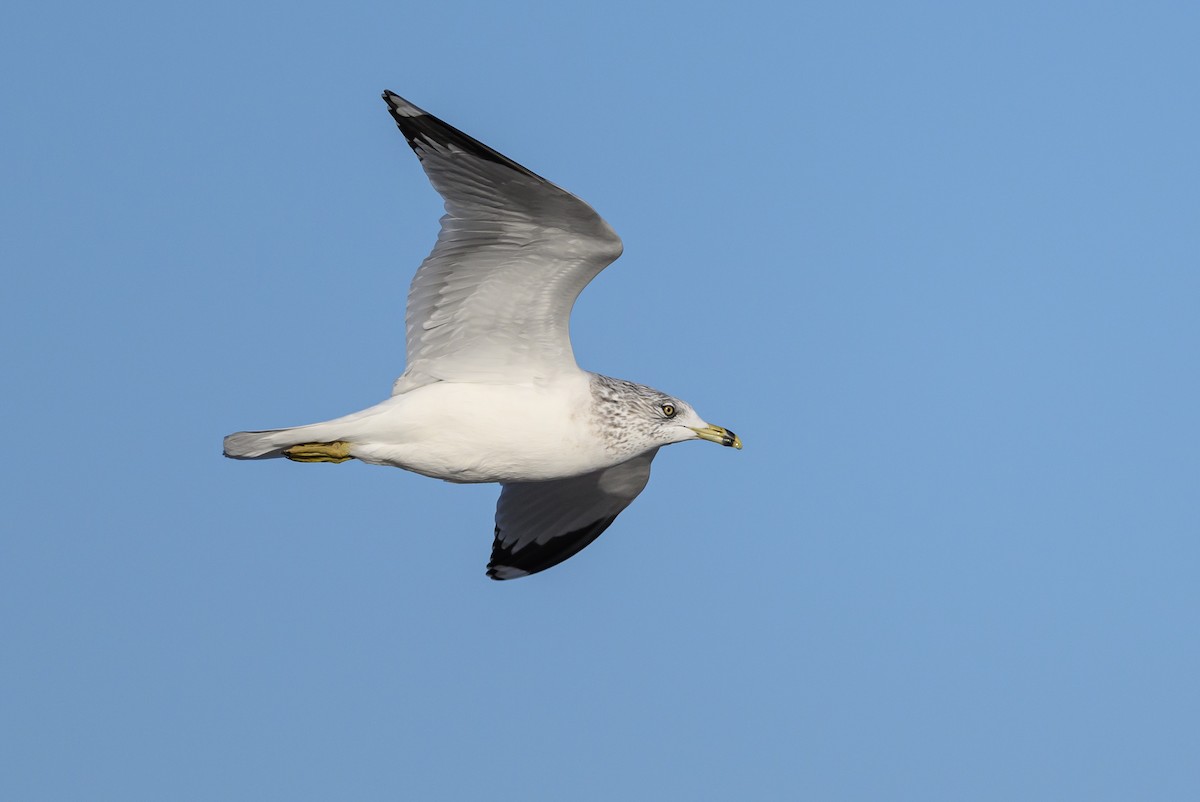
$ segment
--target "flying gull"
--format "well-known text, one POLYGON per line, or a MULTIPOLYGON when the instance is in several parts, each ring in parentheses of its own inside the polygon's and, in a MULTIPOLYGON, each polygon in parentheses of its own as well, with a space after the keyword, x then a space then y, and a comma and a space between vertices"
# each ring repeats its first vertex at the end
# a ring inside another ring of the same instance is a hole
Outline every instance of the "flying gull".
POLYGON ((575 361, 569 337, 569 315, 581 290, 623 251, 621 241, 607 223, 585 202, 389 91, 382 94, 391 114, 446 206, 436 244, 415 275, 408 296, 406 318, 407 365, 387 400, 345 417, 299 427, 231 434, 224 441, 224 456, 240 459, 286 458, 299 462, 343 462, 350 459, 396 467, 455 483, 501 483, 488 576, 500 580, 526 576, 557 565, 592 543, 646 486, 655 454, 661 446, 697 438, 740 449, 740 439, 730 430, 706 423, 686 402, 649 387, 580 370, 575 361))

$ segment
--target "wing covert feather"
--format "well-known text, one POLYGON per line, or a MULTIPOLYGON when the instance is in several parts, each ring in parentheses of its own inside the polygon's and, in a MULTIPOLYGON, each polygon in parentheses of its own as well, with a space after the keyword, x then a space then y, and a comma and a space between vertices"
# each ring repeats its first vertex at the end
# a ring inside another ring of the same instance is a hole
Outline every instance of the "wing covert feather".
POLYGON ((406 313, 407 367, 393 390, 398 393, 437 380, 495 382, 529 381, 576 369, 569 338, 569 314, 581 290, 621 253, 620 239, 589 205, 499 153, 388 91, 383 96, 395 121, 419 159, 434 188, 444 197, 446 210, 436 244, 418 270, 410 289, 406 313))

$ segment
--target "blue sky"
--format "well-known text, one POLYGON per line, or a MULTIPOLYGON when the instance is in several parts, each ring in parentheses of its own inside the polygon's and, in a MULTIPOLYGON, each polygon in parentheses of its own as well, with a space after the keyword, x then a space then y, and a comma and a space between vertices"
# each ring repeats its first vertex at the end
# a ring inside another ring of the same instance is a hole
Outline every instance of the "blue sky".
POLYGON ((179 5, 47 3, 8 10, 0 30, 0 205, 4 272, 5 524, 0 543, 0 798, 29 800, 494 799, 1186 799, 1199 793, 1200 370, 1199 12, 1189 3, 466 4, 266 4, 179 5), (548 573, 506 584, 485 579, 495 487, 458 487, 362 464, 235 463, 219 456, 224 433, 325 419, 381 400, 403 366, 402 298, 436 231, 440 204, 378 99, 389 87, 588 200, 623 236, 626 254, 581 296, 572 326, 581 365, 676 393, 745 440, 744 452, 686 443, 660 453, 649 489, 588 551, 548 573))

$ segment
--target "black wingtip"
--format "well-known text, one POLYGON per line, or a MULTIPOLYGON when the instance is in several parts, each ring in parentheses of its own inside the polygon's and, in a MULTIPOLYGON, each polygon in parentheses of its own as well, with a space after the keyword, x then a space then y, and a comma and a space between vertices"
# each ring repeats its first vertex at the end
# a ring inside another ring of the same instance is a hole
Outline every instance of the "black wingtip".
POLYGON ((551 538, 546 544, 530 543, 515 551, 504 545, 498 526, 496 530, 491 559, 487 567, 487 575, 494 580, 508 580, 535 574, 557 565, 578 553, 597 539, 613 522, 618 516, 614 515, 599 520, 573 531, 551 538))
POLYGON ((501 165, 538 181, 550 183, 537 174, 389 90, 384 90, 382 97, 388 105, 389 112, 410 146, 422 158, 422 141, 436 147, 461 151, 482 160, 501 165))
POLYGON ((389 111, 392 115, 398 121, 403 118, 410 118, 426 116, 430 116, 427 112, 420 108, 403 97, 390 90, 384 90, 381 96, 388 106, 389 111))

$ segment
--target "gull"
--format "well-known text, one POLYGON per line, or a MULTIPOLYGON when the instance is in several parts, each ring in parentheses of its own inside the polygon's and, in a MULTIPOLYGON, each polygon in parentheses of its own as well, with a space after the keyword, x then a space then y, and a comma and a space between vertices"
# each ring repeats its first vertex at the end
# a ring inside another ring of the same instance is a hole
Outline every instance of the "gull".
POLYGON ((453 483, 501 483, 488 576, 499 581, 527 576, 560 564, 593 542, 647 485, 653 458, 661 446, 697 439, 741 449, 741 440, 730 430, 707 423, 684 401, 650 387, 581 370, 575 361, 569 336, 569 313, 583 288, 622 253, 621 239, 587 203, 390 91, 383 93, 388 110, 446 205, 435 247, 414 275, 406 308, 406 367, 387 400, 350 415, 299 427, 234 433, 224 438, 224 455, 236 459, 286 458, 294 461, 339 463, 352 459, 371 464, 396 467, 453 483))

